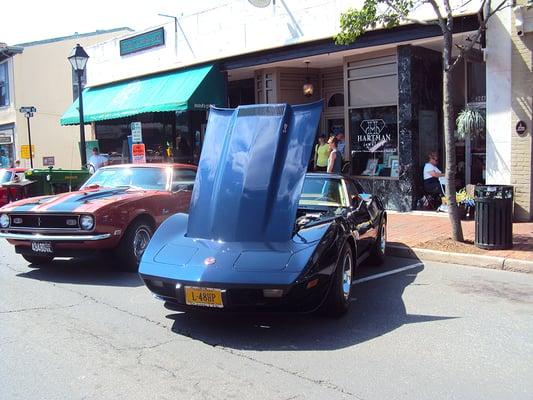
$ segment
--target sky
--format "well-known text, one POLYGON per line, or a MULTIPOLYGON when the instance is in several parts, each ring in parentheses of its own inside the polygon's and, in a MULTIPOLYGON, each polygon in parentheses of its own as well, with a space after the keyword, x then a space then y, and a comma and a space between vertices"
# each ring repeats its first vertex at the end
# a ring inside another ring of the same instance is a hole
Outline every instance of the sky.
POLYGON ((135 30, 142 29, 152 26, 168 23, 169 19, 156 15, 160 13, 178 16, 191 14, 200 8, 206 9, 210 6, 230 1, 218 0, 121 0, 87 0, 83 1, 69 0, 2 0, 0 19, 0 41, 10 45, 71 35, 77 32, 82 33, 94 32, 99 29, 109 29, 121 27, 129 27, 135 30))

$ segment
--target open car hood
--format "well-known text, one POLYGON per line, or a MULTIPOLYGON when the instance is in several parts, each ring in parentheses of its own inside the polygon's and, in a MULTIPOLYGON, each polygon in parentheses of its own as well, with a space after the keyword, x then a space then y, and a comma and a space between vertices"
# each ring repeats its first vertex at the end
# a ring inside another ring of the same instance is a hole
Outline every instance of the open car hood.
POLYGON ((188 223, 187 236, 228 242, 237 241, 251 241, 272 242, 285 241, 291 238, 295 221, 299 199, 317 130, 322 107, 322 100, 314 103, 296 106, 282 104, 241 106, 235 109, 211 108, 191 201, 188 223))

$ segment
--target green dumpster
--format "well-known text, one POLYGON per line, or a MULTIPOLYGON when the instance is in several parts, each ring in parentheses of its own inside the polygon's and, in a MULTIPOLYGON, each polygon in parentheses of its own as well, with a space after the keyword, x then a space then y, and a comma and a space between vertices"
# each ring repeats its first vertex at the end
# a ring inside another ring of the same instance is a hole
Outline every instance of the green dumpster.
POLYGON ((89 178, 90 174, 87 170, 72 170, 56 169, 52 167, 47 168, 29 170, 25 172, 26 179, 34 182, 29 188, 30 196, 36 196, 54 194, 65 192, 78 190, 81 185, 89 178))

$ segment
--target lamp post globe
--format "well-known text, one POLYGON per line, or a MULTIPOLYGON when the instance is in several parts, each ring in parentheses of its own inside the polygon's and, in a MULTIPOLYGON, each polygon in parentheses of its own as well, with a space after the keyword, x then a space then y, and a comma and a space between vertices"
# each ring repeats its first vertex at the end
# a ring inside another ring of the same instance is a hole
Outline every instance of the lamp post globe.
POLYGON ((83 102, 82 89, 82 77, 89 57, 81 45, 77 44, 73 49, 68 59, 73 69, 77 76, 79 96, 78 99, 79 104, 80 134, 80 156, 82 168, 86 168, 87 163, 86 152, 86 148, 84 128, 83 102))

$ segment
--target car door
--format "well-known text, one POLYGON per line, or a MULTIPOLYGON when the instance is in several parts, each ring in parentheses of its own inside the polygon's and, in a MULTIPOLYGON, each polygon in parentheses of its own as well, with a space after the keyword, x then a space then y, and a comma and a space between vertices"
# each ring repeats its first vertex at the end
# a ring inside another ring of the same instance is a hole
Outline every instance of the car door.
POLYGON ((351 202, 351 211, 347 214, 357 238, 359 257, 371 247, 374 242, 376 235, 376 230, 373 224, 371 215, 368 208, 368 200, 363 193, 362 194, 353 180, 349 179, 345 179, 345 184, 348 196, 351 202))

